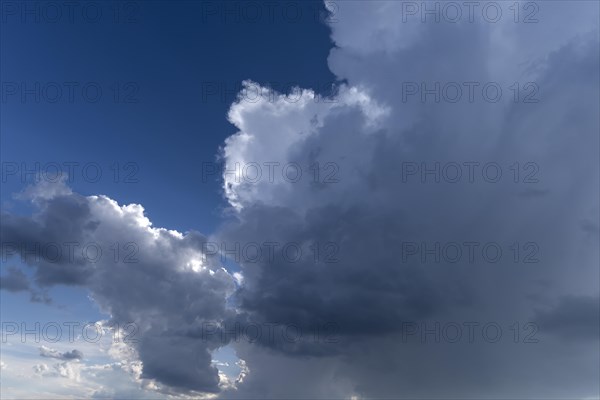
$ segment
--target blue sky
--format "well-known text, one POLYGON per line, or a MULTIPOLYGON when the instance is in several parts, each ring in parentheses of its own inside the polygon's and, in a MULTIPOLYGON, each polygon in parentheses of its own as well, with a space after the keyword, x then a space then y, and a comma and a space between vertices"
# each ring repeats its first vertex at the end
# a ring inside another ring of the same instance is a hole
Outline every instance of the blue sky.
MULTIPOLYGON (((318 17, 326 8, 319 2, 307 2, 301 6, 301 15, 274 13, 272 21, 266 14, 255 22, 240 17, 235 10, 241 6, 233 1, 229 14, 218 3, 185 1, 172 8, 160 0, 142 4, 136 1, 129 7, 118 2, 101 3, 102 15, 96 24, 76 13, 71 24, 65 9, 64 19, 56 23, 43 23, 46 12, 39 8, 40 23, 35 23, 35 14, 23 24, 19 15, 8 14, 2 28, 2 78, 6 85, 19 83, 19 95, 7 95, 2 105, 2 161, 24 163, 30 168, 52 162, 59 163, 66 172, 65 162, 75 162, 73 188, 84 194, 104 193, 121 201, 142 203, 158 225, 185 231, 192 229, 209 232, 214 229, 224 206, 218 176, 202 181, 202 162, 215 162, 220 145, 236 130, 225 118, 243 80, 248 79, 286 91, 292 86, 327 88, 336 80, 327 67, 327 55, 332 46, 327 27, 318 17), (21 82, 35 90, 35 84, 40 83, 39 94, 47 88, 50 100, 54 95, 52 83, 57 83, 64 92, 56 103, 26 95, 25 104, 21 102, 21 82), (96 163, 102 168, 102 177, 95 183, 95 167, 82 171, 87 163, 96 163), (114 10, 122 12, 124 23, 114 23, 114 10), (69 81, 76 84, 72 103, 69 97, 69 81), (102 89, 102 97, 94 103, 96 84, 102 89), (175 206, 176 212, 165 213, 165 205, 175 206), (84 86, 89 84, 90 100, 85 99, 84 86), (115 94, 122 100, 115 103, 115 94)), ((20 190, 21 179, 12 177, 3 182, 2 201, 10 201, 11 193, 20 190)))

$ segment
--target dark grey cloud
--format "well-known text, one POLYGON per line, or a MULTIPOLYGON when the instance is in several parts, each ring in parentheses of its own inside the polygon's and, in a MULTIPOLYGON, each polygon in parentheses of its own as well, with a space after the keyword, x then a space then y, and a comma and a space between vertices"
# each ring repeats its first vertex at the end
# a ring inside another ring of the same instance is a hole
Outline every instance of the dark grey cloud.
MULTIPOLYGON (((134 204, 123 206, 104 196, 83 196, 72 192, 61 182, 52 185, 44 184, 28 188, 22 197, 31 200, 36 210, 31 216, 19 216, 3 213, 1 226, 4 254, 8 259, 19 258, 33 268, 36 283, 45 287, 61 284, 79 285, 89 289, 91 296, 103 312, 109 315, 109 325, 127 329, 128 344, 143 363, 142 380, 154 379, 159 390, 175 394, 201 392, 213 393, 219 390, 218 372, 211 363, 210 352, 224 344, 218 336, 210 341, 191 340, 188 333, 209 322, 220 322, 233 312, 226 308, 226 301, 234 286, 233 278, 201 251, 207 238, 196 232, 182 233, 152 227, 141 206, 134 204), (62 255, 50 254, 43 251, 50 243, 62 247, 62 255), (73 243, 73 252, 66 251, 64 243, 73 243), (87 253, 81 251, 89 245, 91 250, 87 253), (118 253, 114 252, 115 244, 120 247, 118 253)), ((81 354, 77 351, 62 353, 43 351, 43 355, 66 360, 80 358, 81 354)))
POLYGON ((81 360, 84 356, 82 352, 76 349, 69 351, 64 352, 60 352, 56 350, 42 346, 40 349, 40 355, 43 357, 54 358, 66 361, 73 360, 81 360))
POLYGON ((303 258, 293 263, 279 253, 270 262, 241 260, 244 283, 235 295, 245 322, 299 327, 306 335, 297 340, 261 337, 254 345, 234 344, 251 371, 232 397, 286 397, 341 397, 355 395, 367 398, 466 397, 593 397, 599 387, 590 370, 598 374, 598 346, 592 343, 568 356, 547 334, 552 318, 533 312, 573 293, 598 296, 598 248, 579 221, 597 218, 598 200, 598 51, 597 22, 588 13, 598 12, 597 5, 544 4, 545 20, 527 27, 504 19, 501 23, 400 23, 401 1, 372 3, 348 2, 339 10, 339 23, 331 25, 336 46, 328 57, 331 70, 347 82, 333 104, 315 103, 308 92, 295 104, 281 96, 270 102, 237 102, 230 110, 229 119, 241 132, 227 139, 222 155, 231 171, 236 163, 294 162, 304 166, 332 162, 338 167, 338 183, 328 185, 307 179, 293 183, 276 177, 275 182, 236 183, 231 174, 224 176, 224 193, 236 212, 214 236, 214 241, 235 244, 272 242, 300 244, 303 258), (493 103, 481 97, 456 103, 417 96, 404 102, 402 85, 476 81, 480 87, 490 81, 504 89, 502 99, 493 103), (504 331, 498 344, 482 340, 456 343, 420 341, 420 332, 403 341, 410 323, 431 328, 437 321, 443 326, 473 322, 480 327, 493 322, 504 331), (477 260, 439 261, 428 250, 447 243, 478 242, 477 260), (462 166, 462 179, 455 183, 419 170, 407 176, 406 166, 421 168, 424 162, 429 170, 454 163, 462 166), (331 242, 338 244, 337 263, 315 262, 310 245, 331 242), (537 103, 514 102, 510 85, 537 84, 537 103), (316 339, 306 333, 328 323, 336 327, 334 343, 316 339), (492 262, 482 258, 481 249, 487 242, 501 248, 502 258, 492 262), (405 242, 427 247, 425 251, 403 260, 405 242), (502 174, 496 182, 480 168, 492 162, 502 174), (471 182, 464 162, 479 166, 471 182), (296 381, 310 380, 312 388, 297 387, 296 381), (511 327, 518 330, 518 338, 512 337, 511 327), (310 371, 297 372, 301 364, 310 371))
POLYGON ((91 215, 85 197, 65 191, 52 198, 34 198, 41 212, 33 218, 15 215, 3 212, 1 216, 3 222, 1 228, 3 257, 17 253, 23 261, 38 267, 37 271, 36 280, 39 285, 46 286, 58 284, 76 285, 83 284, 91 274, 93 266, 87 263, 82 251, 70 252, 70 243, 82 246, 91 233, 87 228, 91 215))
POLYGON ((573 295, 560 298, 558 302, 554 307, 543 310, 537 310, 533 318, 539 325, 541 330, 546 333, 557 334, 562 340, 570 341, 591 340, 596 341, 600 340, 600 298, 597 296, 577 296, 573 295))
POLYGON ((593 236, 598 236, 600 232, 600 229, 597 222, 589 220, 585 220, 581 222, 581 227, 584 231, 593 236))
POLYGON ((52 300, 45 290, 39 290, 33 287, 26 274, 21 270, 15 267, 8 267, 7 272, 0 277, 0 290, 5 290, 11 292, 21 292, 25 291, 30 293, 30 301, 36 303, 52 304, 52 300))
POLYGON ((27 291, 30 289, 30 285, 28 277, 22 271, 17 268, 13 267, 9 267, 6 274, 0 275, 0 290, 6 290, 12 292, 27 291))

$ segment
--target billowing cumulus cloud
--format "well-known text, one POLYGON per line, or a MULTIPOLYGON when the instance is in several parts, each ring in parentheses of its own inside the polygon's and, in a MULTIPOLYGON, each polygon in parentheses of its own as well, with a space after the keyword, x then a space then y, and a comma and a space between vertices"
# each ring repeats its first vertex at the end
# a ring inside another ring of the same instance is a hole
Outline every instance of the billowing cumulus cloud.
MULTIPOLYGON (((62 182, 55 183, 43 182, 24 191, 22 198, 29 199, 37 210, 31 217, 2 213, 3 257, 13 257, 21 260, 35 268, 35 282, 44 288, 56 284, 81 285, 89 289, 93 299, 110 318, 108 325, 124 331, 143 366, 141 379, 152 379, 173 391, 215 392, 219 390, 218 370, 211 364, 210 351, 220 346, 220 338, 213 341, 195 339, 195 333, 206 323, 219 322, 227 317, 226 300, 234 288, 234 279, 201 252, 206 238, 196 232, 182 233, 154 227, 145 215, 142 206, 134 204, 122 206, 106 196, 82 196, 73 192, 62 182)), ((57 353, 42 349, 42 355, 61 359, 80 358, 78 353, 57 353)))
MULTIPOLYGON (((253 323, 293 326, 304 336, 261 336, 257 346, 236 345, 250 372, 236 395, 303 396, 427 397, 512 396, 589 396, 598 392, 597 375, 598 340, 563 352, 554 335, 577 330, 583 337, 596 337, 598 317, 593 305, 598 295, 598 238, 588 229, 598 217, 598 4, 544 3, 536 24, 515 23, 507 7, 502 7, 506 17, 496 23, 477 16, 454 23, 421 20, 420 7, 438 8, 444 3, 415 3, 416 15, 402 2, 341 2, 331 29, 335 45, 328 65, 343 83, 336 98, 320 100, 308 89, 251 102, 242 95, 229 111, 229 120, 240 130, 224 144, 224 194, 237 213, 215 236, 229 245, 277 242, 281 248, 290 242, 304 251, 292 261, 280 250, 267 260, 241 259, 245 284, 237 292, 239 306, 253 323), (335 260, 328 260, 324 251, 315 259, 314 246, 334 243, 335 260), (327 325, 336 340, 315 339, 311 332, 327 325), (460 324, 460 341, 454 344, 448 334, 460 324), (495 343, 490 328, 502 329, 502 337, 495 343), (294 385, 309 380, 311 389, 294 385), (262 176, 257 180, 256 165, 262 166, 262 176), (296 365, 304 365, 308 372, 297 372, 296 365), (291 165, 292 174, 279 173, 291 165)), ((258 85, 247 81, 247 90, 258 85)))

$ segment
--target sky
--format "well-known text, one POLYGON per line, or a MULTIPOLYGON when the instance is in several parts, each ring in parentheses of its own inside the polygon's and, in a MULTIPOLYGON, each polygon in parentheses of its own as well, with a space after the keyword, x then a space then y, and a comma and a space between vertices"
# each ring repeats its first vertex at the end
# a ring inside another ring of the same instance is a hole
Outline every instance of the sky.
POLYGON ((102 1, 52 2, 0 1, 0 237, 1 398, 130 398, 309 399, 600 398, 600 279, 599 4, 595 1, 414 2, 410 1, 102 1))

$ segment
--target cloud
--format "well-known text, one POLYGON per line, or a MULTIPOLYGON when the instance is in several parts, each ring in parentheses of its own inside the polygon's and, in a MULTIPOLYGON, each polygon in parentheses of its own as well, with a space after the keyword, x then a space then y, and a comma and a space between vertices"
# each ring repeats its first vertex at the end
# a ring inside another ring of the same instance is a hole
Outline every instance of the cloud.
MULTIPOLYGON (((226 299, 234 290, 234 278, 210 258, 203 255, 202 250, 206 238, 196 232, 182 233, 152 226, 141 205, 133 204, 122 206, 106 196, 82 196, 73 192, 61 181, 51 185, 35 186, 25 191, 21 198, 30 200, 37 209, 31 216, 18 216, 3 212, 1 228, 4 256, 19 257, 34 269, 34 280, 44 288, 59 284, 79 285, 89 289, 91 297, 110 318, 108 324, 124 331, 128 346, 132 347, 143 364, 141 375, 142 380, 152 380, 174 392, 217 392, 219 383, 218 369, 211 363, 210 352, 223 344, 218 337, 211 341, 194 340, 193 333, 207 323, 220 322, 233 312, 226 308, 226 299)), ((55 353, 45 349, 43 355, 59 358, 78 357, 77 352, 55 353)), ((69 375, 67 369, 60 367, 60 373, 69 375)))
POLYGON ((82 366, 78 364, 74 364, 67 361, 60 363, 53 364, 52 369, 45 364, 37 364, 32 367, 35 374, 42 377, 51 378, 65 378, 76 382, 80 381, 81 377, 81 372, 82 366))
MULTIPOLYGON (((221 394, 223 398, 457 397, 586 397, 598 393, 598 342, 588 339, 582 347, 565 350, 551 336, 592 338, 598 291, 598 248, 590 238, 597 227, 592 221, 598 214, 598 44, 597 3, 544 2, 543 20, 529 26, 506 18, 496 24, 486 20, 434 23, 401 21, 404 2, 340 2, 331 34, 335 45, 327 62, 341 83, 335 96, 324 100, 310 89, 297 89, 295 97, 282 94, 252 102, 240 96, 231 107, 227 118, 239 130, 223 143, 223 192, 233 211, 223 225, 208 238, 197 232, 182 233, 154 227, 139 204, 121 205, 106 196, 81 196, 61 183, 32 186, 21 195, 37 208, 30 217, 3 213, 0 232, 13 257, 20 257, 34 269, 34 281, 43 288, 61 284, 85 286, 112 324, 134 327, 134 341, 113 351, 128 361, 122 365, 146 387, 167 395, 221 394), (208 242, 244 247, 248 244, 274 244, 272 257, 238 260, 242 271, 230 274, 202 250, 208 242), (210 353, 228 343, 235 348, 244 372, 235 383, 221 377, 210 353), (76 244, 74 252, 30 251, 35 243, 76 244), (244 167, 263 168, 259 181, 246 179, 244 167), (490 100, 483 87, 501 88, 503 96, 490 100), (290 243, 299 255, 293 262, 284 250, 290 243), (239 338, 255 330, 260 332, 251 343, 239 338), (448 95, 459 87, 463 92, 458 102, 448 95), (204 338, 207 323, 216 330, 204 338)), ((62 376, 78 377, 62 362, 54 371, 62 376)), ((44 373, 50 369, 42 364, 35 370, 44 373)), ((95 396, 110 395, 103 388, 95 396)), ((259 85, 248 79, 246 87, 259 85)))
POLYGON ((600 338, 600 327, 599 323, 600 309, 600 298, 597 296, 576 296, 574 295, 561 297, 555 306, 551 308, 543 310, 536 310, 534 319, 545 332, 557 334, 564 340, 571 341, 589 340, 596 341, 600 338))
MULTIPOLYGON (((544 3, 544 19, 527 26, 507 18, 496 24, 480 18, 474 21, 423 23, 419 15, 410 23, 401 23, 403 2, 384 1, 375 3, 347 2, 340 4, 331 36, 335 43, 327 62, 341 83, 336 97, 322 102, 310 89, 298 89, 300 100, 282 94, 250 103, 242 96, 230 107, 229 120, 239 131, 226 140, 222 153, 225 165, 223 193, 235 212, 214 236, 214 241, 230 244, 279 243, 273 259, 241 260, 243 284, 237 291, 241 325, 266 324, 297 329, 305 334, 291 341, 283 327, 272 336, 261 335, 254 345, 234 344, 250 373, 232 396, 364 397, 505 397, 592 396, 599 388, 589 369, 598 372, 596 345, 569 357, 550 340, 535 345, 523 341, 535 310, 573 293, 598 296, 598 244, 588 240, 580 221, 593 220, 598 211, 598 41, 597 4, 544 3), (407 322, 431 327, 465 323, 498 324, 504 331, 501 343, 476 342, 446 343, 419 343, 420 332, 406 342, 407 322), (472 102, 466 89, 458 102, 445 91, 468 83, 477 86, 472 102), (334 243, 335 262, 327 262, 322 250, 315 258, 315 246, 334 243), (290 242, 301 249, 301 256, 292 263, 280 249, 290 242), (262 177, 257 181, 244 175, 244 166, 262 166, 262 177), (290 164, 303 171, 301 179, 291 179, 280 171, 290 164), (501 88, 503 96, 493 100, 480 90, 487 85, 501 88), (480 251, 491 246, 503 254, 492 261, 480 251), (520 348, 508 336, 512 325, 518 322, 520 348), (534 89, 536 102, 524 102, 523 91, 534 89), (447 249, 462 250, 460 261, 452 261, 447 249), (332 331, 316 340, 314 332, 327 325, 332 331), (542 279, 552 283, 549 291, 533 283, 542 279), (472 262, 464 242, 476 245, 472 262), (268 166, 274 166, 275 173, 267 178, 268 166), (295 385, 310 380, 311 388, 295 385), (520 87, 517 101, 514 95, 515 83, 520 87), (552 364, 542 373, 536 366, 552 364), (328 173, 337 179, 324 181, 328 173)), ((538 335, 553 318, 546 316, 538 335)))
POLYGON ((51 304, 52 300, 46 292, 38 290, 32 287, 26 274, 16 267, 9 267, 7 273, 0 277, 0 290, 5 290, 13 293, 26 291, 30 293, 30 302, 51 304))
POLYGON ((43 374, 49 370, 49 367, 45 364, 37 364, 33 366, 33 369, 34 373, 39 374, 43 374))
POLYGON ((26 291, 30 289, 29 281, 26 275, 20 270, 14 267, 8 267, 8 273, 4 275, 0 278, 0 290, 6 290, 12 292, 26 291))
POLYGON ((54 349, 49 348, 43 345, 40 349, 40 355, 43 357, 54 358, 62 360, 81 360, 83 357, 83 353, 75 348, 71 351, 63 352, 62 353, 54 349))
MULTIPOLYGON (((64 360, 54 359, 54 363, 36 362, 30 357, 22 357, 26 353, 30 354, 37 349, 31 343, 16 343, 9 349, 5 349, 3 344, 2 358, 4 365, 8 364, 9 368, 2 370, 2 398, 60 398, 65 397, 92 398, 94 393, 105 398, 165 398, 150 385, 133 378, 126 363, 111 361, 103 350, 112 344, 110 340, 96 343, 81 343, 82 349, 86 355, 86 359, 78 360, 64 360)), ((51 362, 53 358, 45 358, 51 362)))

